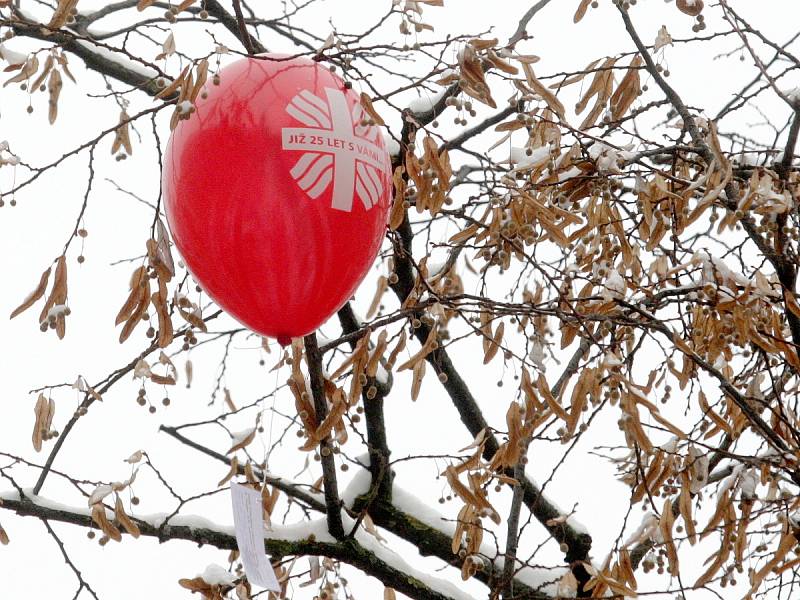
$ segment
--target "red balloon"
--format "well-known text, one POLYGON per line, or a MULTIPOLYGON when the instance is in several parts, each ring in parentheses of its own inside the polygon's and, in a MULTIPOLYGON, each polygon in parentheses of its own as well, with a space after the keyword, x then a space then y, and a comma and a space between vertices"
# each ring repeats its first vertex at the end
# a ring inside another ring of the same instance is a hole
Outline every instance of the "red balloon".
POLYGON ((176 245, 192 275, 216 303, 248 328, 262 335, 278 338, 281 344, 314 331, 351 297, 378 254, 391 204, 391 164, 380 129, 370 124, 357 95, 326 67, 308 59, 273 55, 240 60, 221 71, 219 85, 206 85, 207 97, 198 96, 195 113, 175 127, 166 152, 162 183, 167 217, 176 245))

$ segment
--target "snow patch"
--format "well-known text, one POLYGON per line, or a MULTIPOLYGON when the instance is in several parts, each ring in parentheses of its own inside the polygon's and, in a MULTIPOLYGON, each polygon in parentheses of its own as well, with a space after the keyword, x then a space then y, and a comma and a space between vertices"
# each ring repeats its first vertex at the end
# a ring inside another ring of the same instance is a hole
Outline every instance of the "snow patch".
POLYGON ((75 43, 81 46, 90 52, 104 59, 117 64, 128 70, 133 71, 145 78, 150 79, 154 79, 160 75, 154 70, 139 63, 133 61, 120 53, 111 51, 107 49, 82 40, 75 40, 75 43))
POLYGON ((434 106, 439 102, 446 92, 446 88, 434 94, 427 94, 414 99, 408 104, 408 108, 412 113, 417 114, 425 113, 431 111, 434 106))
POLYGON ((223 567, 217 564, 213 563, 207 566, 203 573, 198 575, 205 582, 210 585, 216 585, 233 586, 236 580, 236 576, 228 571, 223 567))

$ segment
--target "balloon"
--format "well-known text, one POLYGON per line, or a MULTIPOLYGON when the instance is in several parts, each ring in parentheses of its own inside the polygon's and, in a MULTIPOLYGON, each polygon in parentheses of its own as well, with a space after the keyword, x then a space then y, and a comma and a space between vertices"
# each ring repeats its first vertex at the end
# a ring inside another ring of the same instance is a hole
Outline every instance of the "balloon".
POLYGON ((218 85, 207 84, 188 120, 180 120, 172 134, 165 156, 162 184, 167 218, 176 245, 194 278, 220 307, 251 330, 286 344, 290 338, 306 335, 321 325, 351 297, 375 259, 384 235, 392 193, 390 160, 381 133, 362 108, 357 95, 326 67, 306 58, 265 55, 239 60, 221 71, 218 85))

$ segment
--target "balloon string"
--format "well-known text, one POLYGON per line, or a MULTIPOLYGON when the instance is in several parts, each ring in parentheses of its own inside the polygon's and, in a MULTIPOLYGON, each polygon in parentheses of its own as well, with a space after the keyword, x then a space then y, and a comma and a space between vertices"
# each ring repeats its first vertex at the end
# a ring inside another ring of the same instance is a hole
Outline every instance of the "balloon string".
MULTIPOLYGON (((280 373, 280 369, 276 369, 275 375, 274 392, 271 396, 272 398, 272 406, 270 412, 268 435, 268 442, 265 449, 266 453, 264 459, 264 466, 265 474, 270 471, 269 466, 269 462, 273 449, 272 445, 274 420, 275 414, 275 406, 277 395, 280 373)), ((262 402, 262 422, 263 420, 263 413, 266 409, 266 396, 262 402)), ((266 485, 266 478, 263 484, 266 485)))

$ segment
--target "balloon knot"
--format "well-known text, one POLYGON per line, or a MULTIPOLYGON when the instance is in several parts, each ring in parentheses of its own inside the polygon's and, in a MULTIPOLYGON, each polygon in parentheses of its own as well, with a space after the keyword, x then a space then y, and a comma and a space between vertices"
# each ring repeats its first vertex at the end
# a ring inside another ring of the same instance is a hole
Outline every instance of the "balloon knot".
POLYGON ((285 347, 291 344, 291 337, 283 335, 280 335, 276 338, 278 342, 282 347, 285 347))

